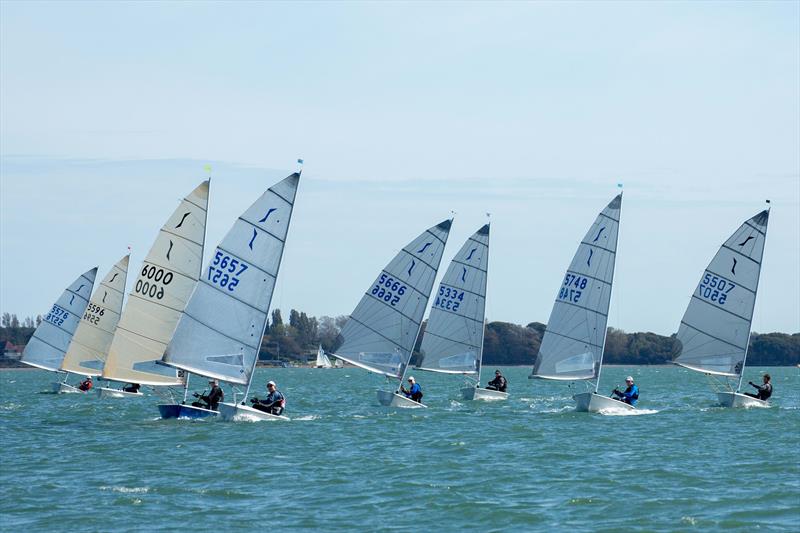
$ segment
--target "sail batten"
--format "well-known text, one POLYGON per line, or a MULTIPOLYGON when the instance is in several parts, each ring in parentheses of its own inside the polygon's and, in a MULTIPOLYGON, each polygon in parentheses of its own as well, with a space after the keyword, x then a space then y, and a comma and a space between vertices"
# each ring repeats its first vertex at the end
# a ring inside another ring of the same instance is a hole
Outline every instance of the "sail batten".
POLYGON ((129 297, 120 317, 103 370, 103 377, 116 381, 155 385, 175 385, 183 383, 175 369, 157 364, 161 359, 200 275, 205 237, 209 190, 209 181, 205 180, 183 199, 163 226, 142 264, 142 268, 129 292, 129 297))
POLYGON ((692 294, 678 330, 675 363, 699 372, 733 377, 742 375, 747 352, 767 230, 769 211, 764 210, 743 223, 721 246, 701 276, 700 280, 692 294))
POLYGON ((489 227, 488 223, 467 239, 451 261, 436 291, 432 296, 431 310, 420 348, 422 359, 416 368, 424 370, 455 374, 477 374, 480 369, 482 357, 489 246, 489 227))
POLYGON ((37 327, 24 349, 21 362, 39 368, 51 371, 59 371, 60 367, 80 321, 87 307, 96 276, 96 267, 79 276, 72 284, 67 287, 37 327))
POLYGON ((215 250, 209 263, 205 266, 172 338, 164 353, 162 362, 169 367, 182 369, 191 373, 232 383, 249 385, 252 379, 286 242, 300 176, 295 172, 268 189, 237 219, 215 250))
POLYGON ((333 356, 375 373, 399 379, 407 366, 420 328, 451 226, 451 221, 447 220, 426 230, 396 254, 365 292, 340 334, 343 342, 333 356))
POLYGON ((613 199, 598 215, 581 242, 565 274, 554 303, 533 369, 532 377, 555 380, 584 380, 597 378, 601 369, 615 266, 622 198, 621 194, 613 199))

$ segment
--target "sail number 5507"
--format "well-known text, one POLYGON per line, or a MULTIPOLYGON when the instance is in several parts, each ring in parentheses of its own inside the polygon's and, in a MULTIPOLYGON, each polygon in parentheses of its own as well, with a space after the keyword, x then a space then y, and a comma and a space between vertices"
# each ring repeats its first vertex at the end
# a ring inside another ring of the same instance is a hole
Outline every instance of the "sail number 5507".
POLYGON ((728 294, 737 286, 732 282, 706 272, 702 281, 698 289, 699 296, 704 299, 717 303, 721 305, 725 305, 728 294))

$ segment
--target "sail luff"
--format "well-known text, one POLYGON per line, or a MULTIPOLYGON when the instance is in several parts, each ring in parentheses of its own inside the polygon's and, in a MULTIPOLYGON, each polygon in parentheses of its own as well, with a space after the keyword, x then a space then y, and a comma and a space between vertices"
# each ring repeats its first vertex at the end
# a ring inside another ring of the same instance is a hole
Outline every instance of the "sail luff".
POLYGON ((35 330, 23 351, 21 362, 34 367, 56 372, 60 370, 61 364, 80 321, 88 304, 96 276, 97 266, 81 275, 71 284, 67 287, 35 330))
MULTIPOLYGON (((603 338, 597 370, 597 373, 595 387, 595 393, 597 393, 599 389, 600 379, 601 374, 608 329, 607 318, 603 328, 603 338)), ((613 288, 614 273, 615 275, 616 256, 618 245, 621 216, 621 205, 622 193, 619 194, 620 201, 619 218, 617 221, 617 229, 614 241, 614 259, 611 264, 611 273, 610 284, 613 288)), ((613 295, 613 291, 610 291, 608 302, 607 310, 610 310, 610 305, 613 295)))

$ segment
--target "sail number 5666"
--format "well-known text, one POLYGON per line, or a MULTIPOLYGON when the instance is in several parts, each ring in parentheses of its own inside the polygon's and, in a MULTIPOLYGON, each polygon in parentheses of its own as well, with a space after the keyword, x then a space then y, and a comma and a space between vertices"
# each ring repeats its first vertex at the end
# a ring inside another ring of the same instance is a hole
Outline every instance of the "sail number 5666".
POLYGON ((379 278, 378 282, 371 291, 371 294, 394 306, 400 301, 400 297, 405 294, 407 287, 403 284, 384 273, 382 273, 379 278))

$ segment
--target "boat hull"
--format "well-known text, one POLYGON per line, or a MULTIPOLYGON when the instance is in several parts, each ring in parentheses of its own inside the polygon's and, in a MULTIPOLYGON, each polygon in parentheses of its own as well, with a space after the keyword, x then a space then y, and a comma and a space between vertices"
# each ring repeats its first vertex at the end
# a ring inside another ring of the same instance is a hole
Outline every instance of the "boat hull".
POLYGON ((120 389, 117 389, 105 387, 100 387, 96 389, 97 393, 100 398, 115 398, 136 397, 140 397, 144 395, 141 393, 136 393, 126 392, 120 389))
POLYGON ((765 408, 769 407, 769 403, 766 401, 751 397, 741 393, 733 392, 718 392, 717 394, 720 405, 724 407, 735 408, 745 408, 756 407, 765 408))
POLYGON ((227 403, 221 403, 219 406, 219 412, 222 419, 226 421, 291 421, 288 417, 280 415, 276 415, 264 412, 247 405, 227 403))
POLYGON ((159 404, 158 408, 161 415, 162 419, 179 418, 200 419, 218 416, 220 414, 216 411, 184 404, 159 404))
POLYGON ((495 390, 479 388, 480 387, 465 387, 460 390, 463 400, 474 400, 495 401, 508 399, 508 393, 495 390))
POLYGON ((573 398, 576 402, 576 411, 581 412, 621 411, 634 411, 635 407, 631 405, 615 399, 597 394, 593 392, 587 392, 574 395, 573 398))
POLYGON ((83 391, 74 386, 68 384, 64 382, 56 382, 52 384, 53 392, 59 394, 82 394, 86 392, 83 391))
POLYGON ((416 402, 402 395, 389 391, 382 390, 378 389, 377 394, 378 400, 381 405, 385 406, 403 408, 427 408, 427 406, 421 403, 416 402))

